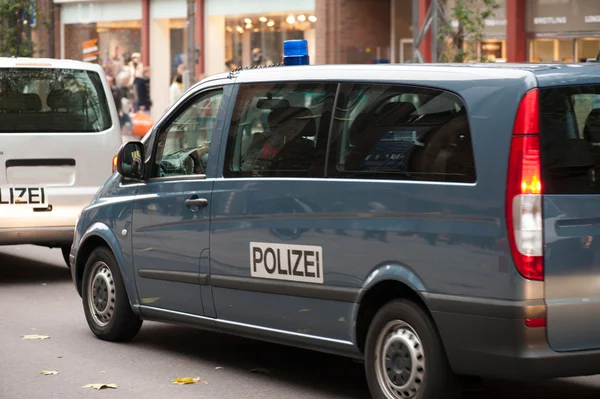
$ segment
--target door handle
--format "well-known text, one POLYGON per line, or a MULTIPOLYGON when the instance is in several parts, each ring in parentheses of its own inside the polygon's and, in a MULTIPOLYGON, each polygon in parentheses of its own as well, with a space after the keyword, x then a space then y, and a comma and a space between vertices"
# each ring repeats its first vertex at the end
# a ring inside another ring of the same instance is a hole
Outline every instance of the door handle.
POLYGON ((185 205, 188 207, 204 207, 208 205, 208 200, 203 198, 191 198, 193 199, 189 199, 185 200, 185 205))

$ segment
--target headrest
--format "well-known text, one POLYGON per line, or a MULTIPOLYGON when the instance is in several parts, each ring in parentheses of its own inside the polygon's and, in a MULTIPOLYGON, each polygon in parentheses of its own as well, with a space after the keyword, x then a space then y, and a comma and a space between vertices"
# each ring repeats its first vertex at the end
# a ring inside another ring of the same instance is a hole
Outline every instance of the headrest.
POLYGON ((293 137, 297 136, 304 137, 312 137, 316 135, 317 131, 317 127, 316 120, 312 113, 308 108, 302 107, 289 107, 287 108, 278 108, 271 111, 268 115, 268 120, 269 130, 272 132, 277 131, 284 134, 289 137, 293 137))
POLYGON ((54 90, 49 93, 47 100, 47 104, 50 108, 54 110, 61 109, 70 109, 79 108, 83 106, 83 95, 79 93, 74 93, 70 91, 66 90, 54 90))
POLYGON ((357 145, 363 135, 373 128, 379 128, 384 127, 388 132, 390 127, 407 123, 416 111, 416 107, 412 103, 406 102, 392 102, 384 105, 382 109, 377 113, 363 113, 358 115, 354 120, 352 124, 349 136, 350 144, 357 145))
POLYGON ((33 93, 24 94, 25 109, 28 111, 33 111, 37 112, 41 111, 42 107, 42 103, 41 99, 37 94, 33 93))
POLYGON ((416 112, 416 107, 412 103, 406 102, 390 102, 385 105, 379 113, 379 119, 377 123, 379 125, 389 125, 401 123, 406 123, 411 116, 416 112))
POLYGON ((356 144, 365 133, 368 127, 374 122, 375 118, 375 114, 366 112, 360 114, 356 116, 352 122, 349 133, 349 140, 352 145, 356 145, 356 144))
POLYGON ((586 140, 593 142, 600 142, 600 109, 593 109, 587 117, 583 133, 586 140))
POLYGON ((21 111, 25 109, 25 100, 23 94, 15 91, 5 91, 0 94, 0 109, 7 111, 21 111))

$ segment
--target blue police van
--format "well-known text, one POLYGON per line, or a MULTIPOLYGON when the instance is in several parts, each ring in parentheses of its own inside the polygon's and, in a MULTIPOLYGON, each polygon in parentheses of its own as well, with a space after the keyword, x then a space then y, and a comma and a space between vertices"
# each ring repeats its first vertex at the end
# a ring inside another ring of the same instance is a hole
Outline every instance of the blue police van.
POLYGON ((242 70, 210 77, 195 85, 161 118, 143 141, 124 144, 117 157, 117 170, 79 216, 71 253, 71 271, 91 331, 102 340, 123 341, 134 339, 144 320, 178 323, 362 359, 372 398, 456 398, 467 376, 531 379, 600 374, 600 272, 600 107, 600 66, 596 63, 575 64, 361 65, 290 65, 242 70))

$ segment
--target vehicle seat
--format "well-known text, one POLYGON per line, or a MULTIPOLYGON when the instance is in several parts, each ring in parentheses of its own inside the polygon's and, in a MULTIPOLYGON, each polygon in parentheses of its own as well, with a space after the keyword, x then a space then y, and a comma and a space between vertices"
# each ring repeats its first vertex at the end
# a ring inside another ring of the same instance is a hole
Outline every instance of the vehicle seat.
POLYGON ((15 91, 9 90, 0 93, 0 110, 4 112, 11 112, 9 113, 17 112, 21 112, 26 109, 25 104, 25 98, 23 94, 15 91))
POLYGON ((84 112, 86 105, 84 101, 83 93, 74 93, 67 90, 53 90, 48 94, 47 101, 48 106, 53 111, 47 114, 45 118, 54 126, 58 129, 64 130, 65 132, 82 131, 86 131, 90 129, 88 117, 84 112))
POLYGON ((24 109, 29 112, 40 112, 42 109, 42 102, 40 96, 34 93, 28 93, 23 95, 24 97, 24 105, 25 105, 24 109))
POLYGON ((583 132, 584 139, 590 143, 594 147, 600 147, 600 109, 593 109, 588 116, 586 120, 585 125, 583 132))
POLYGON ((345 167, 346 171, 358 171, 362 170, 361 163, 373 148, 380 141, 395 128, 408 123, 416 114, 416 108, 412 103, 406 102, 392 102, 387 104, 377 113, 362 113, 356 117, 350 131, 349 138, 352 147, 346 156, 345 167))
POLYGON ((290 171, 308 171, 315 148, 314 142, 306 137, 314 137, 317 132, 317 127, 316 120, 312 113, 308 108, 302 107, 290 107, 271 111, 268 116, 268 122, 270 133, 270 137, 263 149, 263 154, 269 151, 268 147, 272 148, 273 159, 271 164, 267 169, 281 172, 290 171))
MULTIPOLYGON (((412 161, 411 170, 421 171, 428 174, 435 175, 436 180, 441 175, 463 175, 462 179, 471 180, 474 178, 474 172, 470 166, 471 162, 464 162, 472 158, 472 153, 468 120, 466 113, 462 110, 451 119, 439 126, 433 126, 430 131, 422 140, 425 144, 424 150, 414 153, 412 161)), ((457 177, 447 179, 453 181, 457 177)))

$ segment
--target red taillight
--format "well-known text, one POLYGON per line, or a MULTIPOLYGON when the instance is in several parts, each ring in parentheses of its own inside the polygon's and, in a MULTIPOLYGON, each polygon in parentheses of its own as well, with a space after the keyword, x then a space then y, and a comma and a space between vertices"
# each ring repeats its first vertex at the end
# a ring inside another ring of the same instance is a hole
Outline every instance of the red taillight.
POLYGON ((526 326, 531 328, 546 327, 546 318, 529 318, 525 320, 525 322, 526 326))
POLYGON ((533 89, 526 94, 521 101, 515 122, 509 157, 506 205, 507 228, 512 256, 518 270, 523 277, 534 280, 544 280, 543 259, 542 202, 542 191, 539 128, 539 112, 538 89, 533 89))
POLYGON ((117 170, 117 163, 118 157, 116 156, 114 156, 112 162, 112 171, 114 174, 117 170))

